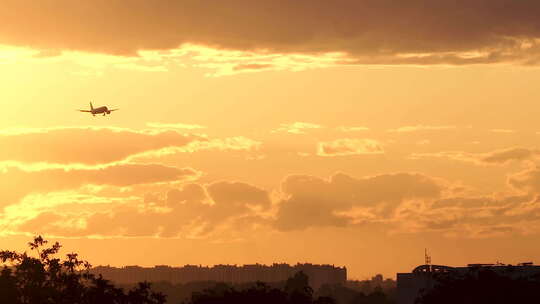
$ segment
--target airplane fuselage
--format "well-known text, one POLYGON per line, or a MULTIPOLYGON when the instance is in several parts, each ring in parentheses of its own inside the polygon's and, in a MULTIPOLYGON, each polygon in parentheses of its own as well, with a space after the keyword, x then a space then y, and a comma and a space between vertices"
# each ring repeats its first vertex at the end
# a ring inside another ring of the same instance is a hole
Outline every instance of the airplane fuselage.
POLYGON ((102 106, 100 107, 94 108, 91 102, 90 103, 90 109, 88 110, 79 110, 77 111, 83 112, 90 113, 94 116, 98 114, 103 114, 101 115, 106 116, 107 114, 111 114, 111 112, 119 110, 120 109, 110 109, 106 106, 102 106))
POLYGON ((96 114, 110 114, 110 112, 106 106, 101 106, 103 107, 93 108, 91 112, 91 113, 95 115, 96 114))

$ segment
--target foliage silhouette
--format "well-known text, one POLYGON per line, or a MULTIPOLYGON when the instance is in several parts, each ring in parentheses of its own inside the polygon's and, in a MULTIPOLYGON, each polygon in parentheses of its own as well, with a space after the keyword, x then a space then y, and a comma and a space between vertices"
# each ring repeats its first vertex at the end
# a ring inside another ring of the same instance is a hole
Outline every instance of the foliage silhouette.
MULTIPOLYGON (((353 284, 349 287, 342 284, 326 284, 320 287, 317 291, 313 293, 314 304, 391 304, 395 303, 395 286, 386 286, 386 288, 380 286, 376 286, 365 291, 364 281, 359 284, 353 284)), ((213 300, 218 301, 218 298, 223 298, 223 292, 233 290, 240 292, 254 287, 258 284, 253 282, 237 283, 227 283, 212 281, 204 281, 172 284, 172 283, 164 281, 152 283, 152 289, 161 292, 167 296, 168 303, 174 304, 183 303, 193 303, 187 300, 192 299, 192 295, 197 292, 198 296, 204 295, 213 294, 213 300)), ((286 294, 283 298, 289 304, 288 295, 284 292, 287 281, 281 281, 279 282, 265 282, 266 288, 277 290, 286 294)), ((119 285, 128 288, 134 286, 133 284, 119 285)), ((204 303, 203 299, 198 299, 200 303, 204 303)), ((228 303, 226 302, 217 302, 220 303, 228 303)))
POLYGON ((306 275, 301 271, 289 278, 286 282, 284 290, 288 295, 291 302, 297 304, 310 304, 313 300, 313 289, 309 285, 309 279, 307 275, 306 275))
POLYGON ((524 304, 540 302, 540 278, 538 274, 532 275, 508 275, 514 272, 512 266, 508 266, 503 272, 497 272, 488 268, 484 269, 474 269, 463 275, 447 274, 440 274, 435 277, 436 285, 429 290, 424 291, 416 301, 417 304, 448 304, 452 303, 473 304, 498 304, 517 303, 524 304))
POLYGON ((355 296, 350 303, 351 304, 389 304, 393 303, 393 301, 389 299, 385 293, 383 293, 381 289, 374 289, 376 290, 367 295, 360 293, 355 296))
POLYGON ((37 257, 30 256, 26 252, 22 253, 6 250, 0 251, 0 261, 4 267, 0 273, 0 303, 13 304, 136 304, 164 304, 166 299, 164 295, 151 291, 149 282, 140 283, 126 293, 122 288, 115 287, 112 283, 100 276, 96 276, 88 272, 91 266, 88 262, 79 259, 76 253, 67 254, 65 259, 55 258, 62 246, 57 242, 49 247, 45 247, 48 242, 38 235, 28 244, 31 250, 37 252, 37 257))
POLYGON ((320 297, 314 300, 313 297, 313 290, 309 285, 308 277, 303 272, 299 272, 287 280, 283 289, 273 288, 262 282, 257 282, 255 285, 245 289, 239 290, 226 284, 218 284, 213 288, 198 292, 193 293, 191 298, 186 304, 242 304, 246 303, 271 304, 333 304, 337 303, 330 297, 320 297))
POLYGON ((374 288, 372 292, 366 293, 349 288, 338 284, 339 285, 324 285, 319 289, 318 293, 321 297, 323 296, 334 299, 336 303, 343 304, 391 304, 395 303, 393 299, 388 296, 387 292, 383 292, 383 288, 379 287, 374 288))

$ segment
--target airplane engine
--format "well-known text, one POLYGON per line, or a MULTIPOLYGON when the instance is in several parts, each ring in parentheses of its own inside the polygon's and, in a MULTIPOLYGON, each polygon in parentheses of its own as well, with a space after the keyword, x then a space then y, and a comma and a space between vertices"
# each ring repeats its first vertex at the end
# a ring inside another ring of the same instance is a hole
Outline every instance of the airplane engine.
POLYGON ((106 113, 109 114, 112 112, 108 110, 106 113))

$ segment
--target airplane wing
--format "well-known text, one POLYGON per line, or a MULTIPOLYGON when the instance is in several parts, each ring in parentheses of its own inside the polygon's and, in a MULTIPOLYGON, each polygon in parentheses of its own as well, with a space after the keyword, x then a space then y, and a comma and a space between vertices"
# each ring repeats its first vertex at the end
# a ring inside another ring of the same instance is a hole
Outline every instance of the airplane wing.
POLYGON ((86 112, 90 113, 93 111, 87 110, 76 110, 82 112, 86 112))
POLYGON ((107 111, 111 111, 109 112, 120 110, 118 108, 116 109, 111 109, 107 111))

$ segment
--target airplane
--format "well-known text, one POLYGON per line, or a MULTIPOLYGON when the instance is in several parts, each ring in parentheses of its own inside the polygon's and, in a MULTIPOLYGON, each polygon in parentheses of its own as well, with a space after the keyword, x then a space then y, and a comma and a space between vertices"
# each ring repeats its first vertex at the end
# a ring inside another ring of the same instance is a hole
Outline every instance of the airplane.
POLYGON ((103 116, 108 115, 106 114, 111 114, 112 111, 116 111, 120 109, 108 109, 108 107, 106 106, 99 107, 95 109, 90 101, 90 110, 79 110, 77 111, 90 113, 94 116, 97 114, 103 114, 103 116))

